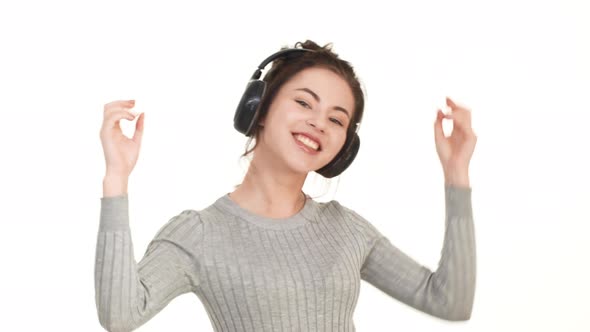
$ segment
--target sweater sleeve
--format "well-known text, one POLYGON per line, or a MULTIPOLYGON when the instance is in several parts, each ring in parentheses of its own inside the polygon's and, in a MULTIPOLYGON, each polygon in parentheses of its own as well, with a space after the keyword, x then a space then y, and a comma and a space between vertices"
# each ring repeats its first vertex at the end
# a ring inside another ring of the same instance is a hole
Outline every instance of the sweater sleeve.
POLYGON ((99 229, 96 247, 95 266, 95 300, 100 324, 108 331, 131 331, 146 322, 165 307, 172 299, 195 288, 198 284, 198 270, 195 259, 195 253, 187 248, 186 239, 194 234, 196 230, 200 229, 196 211, 186 210, 170 219, 159 231, 151 242, 139 264, 135 261, 132 241, 129 227, 128 196, 126 194, 112 197, 102 197, 99 229))
POLYGON ((394 246, 388 239, 371 226, 367 229, 373 229, 370 250, 366 257, 361 270, 361 278, 389 295, 419 310, 439 318, 453 321, 468 320, 471 316, 475 290, 476 274, 476 257, 475 240, 471 201, 471 188, 456 187, 445 185, 445 200, 446 210, 444 242, 437 270, 433 272, 426 267, 420 264, 394 246))

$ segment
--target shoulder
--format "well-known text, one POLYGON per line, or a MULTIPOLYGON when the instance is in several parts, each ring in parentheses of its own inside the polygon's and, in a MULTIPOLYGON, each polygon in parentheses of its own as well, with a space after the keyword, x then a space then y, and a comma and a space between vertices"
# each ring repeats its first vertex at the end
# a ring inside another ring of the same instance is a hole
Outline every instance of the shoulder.
POLYGON ((378 238, 382 236, 376 227, 359 213, 353 209, 342 204, 336 200, 331 200, 331 201, 319 204, 319 210, 329 214, 334 217, 340 217, 344 223, 345 222, 351 225, 358 232, 370 239, 374 238, 378 238))
POLYGON ((168 222, 162 227, 164 230, 180 228, 203 228, 205 224, 209 224, 223 218, 232 216, 227 205, 227 201, 225 196, 222 196, 200 209, 184 209, 174 216, 170 218, 168 222))
POLYGON ((200 215, 200 212, 192 209, 184 209, 171 217, 158 231, 155 237, 161 239, 179 239, 202 232, 202 219, 200 215))

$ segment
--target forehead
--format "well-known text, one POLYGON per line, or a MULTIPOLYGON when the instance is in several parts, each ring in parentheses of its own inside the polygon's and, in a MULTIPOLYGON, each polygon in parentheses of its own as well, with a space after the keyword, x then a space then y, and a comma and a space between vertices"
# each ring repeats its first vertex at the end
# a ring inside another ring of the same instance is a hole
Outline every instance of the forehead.
POLYGON ((352 90, 347 82, 340 75, 329 69, 318 67, 311 67, 303 70, 294 75, 283 87, 286 92, 294 94, 296 89, 307 88, 315 92, 320 98, 322 103, 332 106, 340 106, 352 112, 354 107, 354 98, 352 90))

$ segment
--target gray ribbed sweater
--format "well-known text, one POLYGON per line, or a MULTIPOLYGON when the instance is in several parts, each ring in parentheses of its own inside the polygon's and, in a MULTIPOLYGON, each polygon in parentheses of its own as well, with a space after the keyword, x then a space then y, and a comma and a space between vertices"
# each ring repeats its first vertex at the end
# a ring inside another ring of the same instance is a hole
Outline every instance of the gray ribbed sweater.
POLYGON ((416 262, 397 248, 371 224, 358 214, 334 201, 319 203, 308 197, 303 209, 294 216, 283 219, 272 219, 256 215, 240 207, 226 194, 203 210, 185 210, 170 219, 157 233, 139 263, 135 262, 129 226, 128 194, 101 198, 100 223, 96 247, 95 278, 96 302, 100 324, 110 331, 130 331, 146 322, 180 294, 192 292, 202 301, 215 331, 355 331, 353 316, 362 279, 396 299, 434 316, 449 320, 465 320, 470 318, 474 297, 476 274, 476 254, 471 202, 471 188, 445 186, 446 212, 444 242, 438 269, 434 272, 416 262))

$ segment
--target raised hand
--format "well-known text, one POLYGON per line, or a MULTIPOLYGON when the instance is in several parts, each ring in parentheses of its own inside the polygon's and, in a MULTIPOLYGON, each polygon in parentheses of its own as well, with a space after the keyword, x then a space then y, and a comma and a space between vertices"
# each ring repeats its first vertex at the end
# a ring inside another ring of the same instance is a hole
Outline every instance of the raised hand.
POLYGON ((100 137, 104 152, 106 167, 106 175, 111 177, 128 178, 134 167, 137 161, 141 144, 144 126, 144 113, 140 114, 137 120, 134 134, 131 140, 123 134, 120 125, 120 120, 125 119, 132 121, 138 115, 130 110, 136 105, 134 100, 121 100, 108 103, 104 107, 104 117, 102 126, 100 132, 100 137))
POLYGON ((436 148, 444 173, 446 183, 464 187, 470 187, 468 174, 469 164, 476 144, 477 138, 471 127, 471 111, 464 107, 456 105, 448 96, 445 103, 452 109, 449 113, 445 114, 439 108, 434 124, 435 140, 436 148), (442 122, 445 118, 453 121, 453 130, 450 136, 446 137, 443 131, 442 122))

